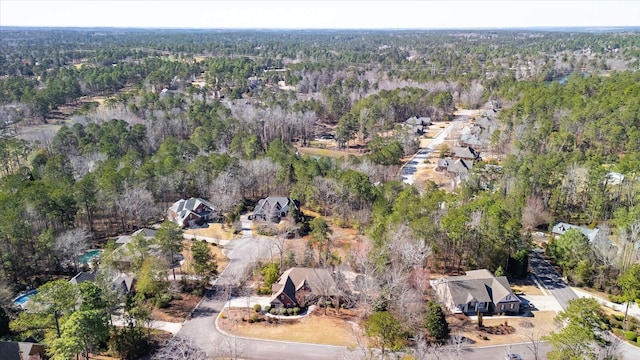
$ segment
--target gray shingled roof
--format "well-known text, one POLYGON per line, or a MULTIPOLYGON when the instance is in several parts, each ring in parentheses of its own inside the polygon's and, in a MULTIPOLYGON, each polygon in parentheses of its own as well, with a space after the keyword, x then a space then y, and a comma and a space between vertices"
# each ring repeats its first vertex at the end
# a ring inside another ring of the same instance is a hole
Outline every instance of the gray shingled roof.
POLYGON ((599 230, 598 228, 592 229, 586 227, 574 225, 562 222, 555 224, 552 230, 552 233, 559 235, 563 234, 567 231, 571 229, 577 229, 588 238, 590 242, 594 240, 597 237, 599 230))
POLYGON ((278 283, 272 285, 273 295, 270 302, 276 299, 281 293, 285 293, 293 299, 295 299, 295 292, 301 289, 305 284, 310 288, 312 293, 316 294, 320 294, 324 292, 331 294, 337 294, 338 290, 331 274, 327 269, 295 267, 287 270, 280 277, 278 283), (288 288, 288 281, 294 286, 292 295, 291 292, 292 288, 288 288))
POLYGON ((192 197, 186 200, 181 199, 175 202, 169 209, 177 214, 177 219, 173 220, 181 224, 182 224, 189 214, 193 213, 200 216, 195 210, 202 204, 203 204, 213 211, 216 209, 214 205, 208 201, 201 198, 196 198, 192 197))
POLYGON ((68 281, 71 283, 77 285, 81 284, 80 283, 88 281, 89 282, 93 282, 96 280, 96 276, 94 273, 84 272, 80 272, 68 281))
POLYGON ((283 209, 287 206, 290 206, 295 203, 287 197, 275 196, 271 196, 260 200, 254 210, 254 215, 265 215, 273 209, 279 211, 283 209))
POLYGON ((473 167, 473 161, 470 160, 458 159, 453 162, 453 163, 449 162, 449 165, 447 169, 449 172, 460 175, 463 174, 468 174, 470 169, 473 167))
POLYGON ((478 158, 480 154, 471 147, 467 146, 468 147, 455 147, 452 149, 452 153, 454 157, 464 159, 469 159, 474 160, 478 158))
POLYGON ((456 305, 461 304, 465 304, 472 300, 480 302, 491 302, 495 304, 500 302, 506 298, 510 297, 514 299, 516 298, 511 290, 506 277, 496 277, 484 268, 479 270, 467 271, 465 276, 456 276, 445 279, 445 283, 449 290, 453 301, 456 305))

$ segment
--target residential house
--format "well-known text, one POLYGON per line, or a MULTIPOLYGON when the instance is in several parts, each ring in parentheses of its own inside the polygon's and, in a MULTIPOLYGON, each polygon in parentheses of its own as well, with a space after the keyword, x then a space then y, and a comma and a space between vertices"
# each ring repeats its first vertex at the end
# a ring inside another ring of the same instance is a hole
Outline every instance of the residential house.
POLYGON ((480 138, 477 134, 469 133, 470 134, 465 134, 461 135, 460 142, 459 142, 461 146, 480 148, 486 147, 485 146, 485 144, 480 138))
POLYGON ((410 118, 405 121, 405 125, 412 133, 419 134, 419 135, 423 134, 426 127, 430 125, 431 125, 431 119, 428 117, 419 117, 415 116, 410 118))
POLYGON ((271 196, 264 199, 261 199, 256 206, 253 213, 250 217, 250 219, 260 219, 264 221, 269 220, 275 222, 279 222, 280 218, 287 216, 290 210, 297 211, 299 208, 295 201, 287 197, 281 197, 271 196))
POLYGON ((131 292, 133 288, 134 282, 135 281, 134 277, 125 274, 121 274, 112 281, 112 286, 113 284, 114 288, 120 290, 122 293, 127 294, 131 292))
POLYGON ((596 228, 592 229, 586 227, 574 225, 562 222, 555 224, 552 229, 552 233, 556 238, 560 236, 566 232, 571 229, 576 229, 586 236, 589 240, 589 242, 593 242, 599 235, 600 229, 596 228))
POLYGON ((474 160, 478 160, 480 157, 479 152, 478 152, 471 147, 467 146, 465 147, 455 147, 451 150, 452 156, 452 157, 457 159, 474 160))
POLYGON ((439 158, 437 162, 436 168, 435 170, 440 172, 447 171, 448 168, 450 164, 456 161, 450 158, 439 158))
POLYGON ((96 278, 96 274, 82 271, 69 280, 69 282, 75 285, 79 285, 80 283, 88 281, 89 282, 95 282, 96 278))
POLYGON ((0 341, 0 359, 5 360, 41 360, 46 358, 44 345, 30 342, 16 342, 0 341))
POLYGON ((173 204, 168 211, 168 216, 169 220, 174 222, 183 227, 195 226, 197 224, 202 224, 210 220, 221 221, 222 217, 221 211, 212 204, 204 199, 192 197, 186 200, 181 199, 173 204))
POLYGON ((486 313, 518 313, 520 309, 520 299, 513 293, 505 276, 496 277, 486 269, 467 271, 465 276, 455 276, 431 281, 431 285, 442 303, 453 313, 477 314, 477 312, 486 313))
POLYGON ((494 108, 491 108, 486 110, 482 113, 481 118, 486 118, 491 120, 495 119, 498 113, 498 110, 494 108))
POLYGON ((340 294, 331 273, 327 269, 295 267, 289 269, 282 274, 277 283, 272 284, 272 296, 270 300, 271 308, 284 307, 288 308, 293 307, 305 307, 310 303, 321 297, 334 297, 340 294))
POLYGON ((447 169, 451 176, 460 176, 462 179, 468 176, 470 171, 473 167, 474 162, 470 160, 461 159, 457 159, 450 163, 447 169))
POLYGON ((468 176, 470 171, 473 166, 474 162, 471 160, 460 159, 444 158, 439 158, 436 167, 435 171, 444 171, 448 172, 450 176, 454 177, 458 177, 465 178, 468 176))
POLYGON ((131 242, 132 238, 140 234, 142 234, 145 239, 151 239, 155 237, 156 231, 155 229, 143 228, 141 228, 134 232, 130 235, 123 235, 118 237, 115 242, 119 245, 125 245, 131 242))
POLYGON ((485 117, 481 117, 475 121, 475 125, 482 130, 488 130, 492 125, 493 127, 494 123, 491 118, 485 117))
MULTIPOLYGON (((114 288, 119 290, 124 293, 129 293, 132 289, 135 280, 133 277, 126 274, 120 274, 112 280, 111 284, 114 288)), ((96 282, 96 273, 80 272, 69 280, 69 282, 75 285, 78 285, 84 282, 96 282)))

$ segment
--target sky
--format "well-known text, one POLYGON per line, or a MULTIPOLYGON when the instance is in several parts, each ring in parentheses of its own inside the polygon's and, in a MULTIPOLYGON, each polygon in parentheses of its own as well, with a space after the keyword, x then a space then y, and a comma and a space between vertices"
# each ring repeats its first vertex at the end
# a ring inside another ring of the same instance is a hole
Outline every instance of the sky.
POLYGON ((222 28, 328 29, 386 29, 390 28, 419 29, 464 28, 585 27, 605 27, 640 26, 640 0, 533 1, 515 0, 489 1, 478 0, 474 1, 452 0, 448 1, 330 0, 321 1, 303 0, 276 1, 270 0, 246 0, 224 1, 188 0, 184 1, 170 0, 74 0, 70 1, 48 0, 0 0, 0 26, 85 27, 222 28))

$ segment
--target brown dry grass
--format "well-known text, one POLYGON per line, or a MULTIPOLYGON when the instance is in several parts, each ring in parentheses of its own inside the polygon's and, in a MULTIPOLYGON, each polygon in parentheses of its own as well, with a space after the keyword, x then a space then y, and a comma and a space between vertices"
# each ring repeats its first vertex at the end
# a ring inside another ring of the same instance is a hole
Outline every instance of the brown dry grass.
POLYGON ((344 346, 355 346, 356 342, 354 338, 352 326, 349 322, 354 314, 342 309, 342 315, 338 316, 333 309, 328 309, 328 315, 322 315, 322 311, 318 309, 312 314, 299 320, 282 320, 278 323, 269 323, 265 321, 257 323, 250 323, 242 321, 242 317, 247 317, 246 309, 233 309, 224 312, 226 319, 219 318, 219 325, 226 331, 241 336, 264 339, 322 344, 344 346))
POLYGON ((427 181, 433 181, 440 188, 447 191, 450 190, 451 181, 445 172, 439 172, 435 171, 435 165, 433 164, 428 167, 418 168, 417 172, 414 175, 414 184, 423 183, 427 181))
POLYGON ((553 320, 556 315, 554 311, 543 311, 539 312, 534 312, 535 317, 521 317, 497 318, 485 317, 483 322, 485 326, 493 326, 506 323, 515 328, 515 333, 506 335, 491 335, 474 329, 478 321, 470 321, 457 327, 452 327, 452 333, 456 333, 466 337, 475 342, 469 346, 478 346, 501 345, 511 343, 516 343, 529 341, 528 336, 533 336, 537 339, 558 329, 553 320), (479 335, 486 335, 489 340, 483 340, 479 335))
POLYGON ((510 283, 513 292, 519 293, 521 292, 527 295, 545 295, 540 288, 539 289, 532 280, 528 279, 521 280, 516 280, 510 283))
POLYGON ((578 287, 579 290, 590 294, 602 300, 608 301, 612 301, 609 298, 609 294, 605 293, 607 292, 598 291, 594 289, 583 287, 578 287))
POLYGON ((151 317, 152 319, 162 321, 178 323, 183 322, 186 317, 197 304, 200 301, 201 297, 190 294, 181 293, 181 299, 175 299, 171 301, 168 307, 163 309, 155 308, 152 310, 151 317))
POLYGON ((231 240, 234 234, 233 234, 232 230, 228 229, 220 223, 210 223, 207 228, 188 229, 183 232, 186 234, 198 236, 215 238, 222 240, 231 240))

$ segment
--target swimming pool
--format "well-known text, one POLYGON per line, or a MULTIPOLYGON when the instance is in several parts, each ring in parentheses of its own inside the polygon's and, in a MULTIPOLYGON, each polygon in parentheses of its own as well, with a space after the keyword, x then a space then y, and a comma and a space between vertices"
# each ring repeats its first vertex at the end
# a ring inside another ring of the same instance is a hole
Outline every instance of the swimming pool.
POLYGON ((36 290, 32 290, 18 297, 13 300, 14 304, 21 306, 25 306, 23 305, 28 302, 30 297, 38 293, 38 291, 36 290))
POLYGON ((90 263, 91 259, 95 257, 100 255, 101 251, 102 250, 92 250, 82 255, 78 258, 78 262, 85 265, 90 263))

